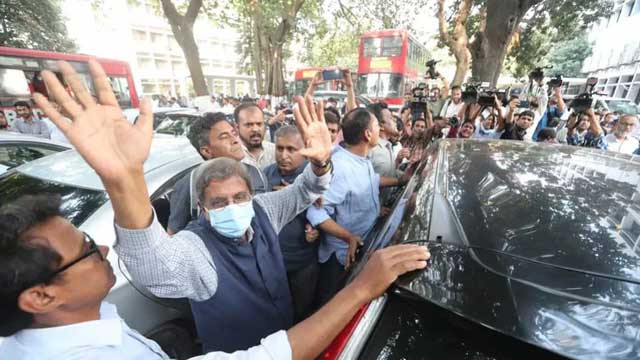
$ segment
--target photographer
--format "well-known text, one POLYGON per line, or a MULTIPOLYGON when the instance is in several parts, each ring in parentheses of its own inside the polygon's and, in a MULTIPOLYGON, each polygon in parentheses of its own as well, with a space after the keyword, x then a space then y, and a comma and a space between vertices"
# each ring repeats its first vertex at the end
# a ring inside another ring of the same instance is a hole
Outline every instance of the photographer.
POLYGON ((512 98, 508 105, 508 113, 504 121, 504 125, 499 125, 499 129, 504 126, 504 131, 500 137, 503 140, 517 140, 521 141, 524 140, 528 129, 532 127, 533 122, 536 115, 532 110, 526 110, 521 112, 515 121, 514 118, 516 109, 520 104, 520 100, 516 98, 512 98))
POLYGON ((451 97, 445 101, 439 113, 441 117, 448 119, 452 117, 458 116, 464 106, 464 102, 462 100, 462 91, 461 87, 456 85, 456 86, 451 87, 451 97))
POLYGON ((571 118, 567 126, 567 143, 570 145, 586 147, 591 147, 606 150, 608 146, 602 129, 594 114, 593 109, 589 108, 582 114, 577 117, 571 118))
MULTIPOLYGON (((337 81, 343 84, 346 89, 347 93, 345 108, 343 113, 349 112, 351 110, 357 108, 357 104, 355 94, 355 90, 353 84, 351 73, 350 69, 340 69, 343 75, 343 79, 337 81)), ((322 76, 322 71, 318 71, 314 77, 313 77, 305 94, 305 98, 309 96, 313 98, 318 85, 323 84, 325 81, 322 76)))
POLYGON ((527 130, 524 137, 524 140, 531 141, 538 124, 547 110, 547 107, 549 100, 546 87, 544 84, 544 73, 542 68, 537 68, 529 74, 529 82, 524 88, 520 97, 521 103, 520 105, 528 105, 526 108, 534 113, 532 124, 527 130))
POLYGON ((429 68, 426 75, 426 80, 438 80, 442 83, 442 87, 432 86, 429 95, 429 102, 432 113, 438 114, 440 113, 444 105, 449 94, 449 83, 445 77, 440 73, 435 70, 435 65, 437 62, 431 61, 426 64, 429 68))
POLYGON ((562 82, 561 80, 555 79, 551 81, 549 85, 553 87, 553 96, 549 100, 549 105, 543 115, 539 122, 538 122, 532 137, 533 141, 537 141, 538 133, 543 129, 549 127, 549 121, 554 118, 560 118, 564 115, 566 107, 562 96, 562 92, 561 88, 562 82), (557 81, 559 80, 559 84, 557 81))

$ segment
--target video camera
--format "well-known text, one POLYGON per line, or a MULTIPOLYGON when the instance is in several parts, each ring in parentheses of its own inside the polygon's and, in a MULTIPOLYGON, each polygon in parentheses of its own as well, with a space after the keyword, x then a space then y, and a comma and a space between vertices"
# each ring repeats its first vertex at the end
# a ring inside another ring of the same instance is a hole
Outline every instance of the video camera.
POLYGON ((552 69, 552 66, 547 66, 543 67, 537 67, 529 73, 529 79, 537 82, 541 82, 544 78, 545 75, 544 72, 545 69, 552 69))
POLYGON ((428 107, 428 103, 430 96, 427 87, 425 83, 419 83, 418 86, 412 89, 412 100, 410 104, 411 112, 414 119, 417 119, 421 113, 426 113, 428 107))
POLYGON ((431 79, 435 79, 440 75, 436 70, 435 68, 436 66, 439 61, 433 60, 434 59, 430 60, 425 64, 427 68, 427 74, 431 79))
POLYGON ((593 102, 593 94, 595 93, 594 88, 598 82, 598 78, 592 77, 587 79, 586 86, 586 91, 573 99, 569 106, 572 109, 577 113, 583 112, 591 107, 593 102))
POLYGON ((499 101, 503 101, 505 99, 507 91, 503 90, 490 89, 487 83, 477 84, 479 83, 469 83, 464 86, 464 90, 462 93, 462 99, 467 105, 476 104, 476 103, 481 106, 493 106, 495 102, 494 96, 497 96, 499 101))
POLYGON ((560 87, 563 85, 563 81, 562 76, 561 74, 557 74, 554 78, 550 79, 548 83, 547 83, 550 89, 552 89, 560 87))

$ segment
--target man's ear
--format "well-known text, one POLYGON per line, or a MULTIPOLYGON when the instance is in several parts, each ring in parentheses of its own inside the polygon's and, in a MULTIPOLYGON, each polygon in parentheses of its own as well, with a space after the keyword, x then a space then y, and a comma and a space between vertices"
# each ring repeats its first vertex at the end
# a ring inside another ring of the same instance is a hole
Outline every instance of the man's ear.
POLYGON ((62 304, 62 299, 59 293, 59 289, 54 285, 37 284, 39 285, 34 286, 23 291, 18 298, 18 307, 22 310, 35 315, 40 314, 44 314, 52 312, 62 304))
POLYGON ((367 128, 364 132, 363 135, 363 139, 364 137, 365 142, 369 143, 371 141, 372 135, 372 130, 367 128))
POLYGON ((206 159, 211 159, 212 157, 212 156, 211 152, 209 148, 205 146, 201 146, 203 147, 200 147, 199 151, 201 155, 202 156, 206 159))

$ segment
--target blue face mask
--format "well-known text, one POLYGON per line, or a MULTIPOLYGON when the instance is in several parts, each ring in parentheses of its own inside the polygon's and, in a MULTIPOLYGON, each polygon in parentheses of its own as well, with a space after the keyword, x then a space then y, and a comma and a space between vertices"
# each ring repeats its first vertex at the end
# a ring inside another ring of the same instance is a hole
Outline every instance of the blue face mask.
POLYGON ((255 215, 252 203, 251 201, 239 204, 232 204, 220 209, 208 210, 209 218, 211 226, 219 233, 224 236, 231 238, 239 238, 246 232, 250 225, 251 221, 255 215))

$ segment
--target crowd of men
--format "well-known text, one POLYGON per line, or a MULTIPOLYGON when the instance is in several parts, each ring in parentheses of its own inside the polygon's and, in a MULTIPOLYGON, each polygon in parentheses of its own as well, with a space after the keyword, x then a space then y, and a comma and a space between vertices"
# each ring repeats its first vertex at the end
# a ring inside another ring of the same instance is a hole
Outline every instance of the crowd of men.
MULTIPOLYGON (((149 102, 142 102, 139 120, 134 126, 115 114, 120 110, 100 66, 92 62, 90 66, 98 94, 98 104, 88 93, 70 66, 60 64, 67 83, 75 92, 72 100, 55 75, 44 71, 42 75, 55 100, 65 107, 61 110, 38 93, 33 99, 102 179, 114 209, 117 240, 114 248, 136 282, 161 298, 188 298, 204 352, 212 359, 224 351, 240 358, 262 359, 315 358, 362 304, 377 296, 402 273, 425 267, 429 255, 424 247, 409 245, 392 246, 374 253, 356 279, 346 285, 347 276, 376 221, 390 213, 387 206, 392 190, 407 183, 427 146, 442 138, 532 141, 598 148, 625 153, 638 152, 638 141, 631 136, 638 122, 635 115, 596 113, 590 109, 580 113, 570 112, 559 88, 547 89, 542 83, 520 95, 485 106, 463 101, 462 88, 444 86, 430 107, 417 112, 409 96, 406 105, 395 114, 384 102, 358 107, 348 70, 342 81, 348 93, 344 108, 311 100, 314 88, 323 80, 315 77, 305 97, 296 99, 293 124, 284 108, 266 123, 261 104, 246 102, 235 105, 232 123, 223 112, 206 113, 190 126, 187 138, 205 162, 177 182, 171 201, 167 230, 160 225, 151 206, 141 168, 148 155, 152 129, 149 102)), ((0 335, 9 337, 0 347, 0 356, 11 358, 37 358, 54 353, 61 358, 168 358, 157 345, 123 324, 118 335, 120 341, 90 341, 81 333, 98 334, 120 319, 115 308, 103 301, 114 282, 113 273, 105 258, 109 248, 98 245, 59 215, 60 199, 47 195, 34 195, 0 208, 0 292, 4 322, 0 335)), ((21 118, 15 125, 17 131, 35 135, 45 131, 32 117, 29 104, 16 104, 21 118)))

